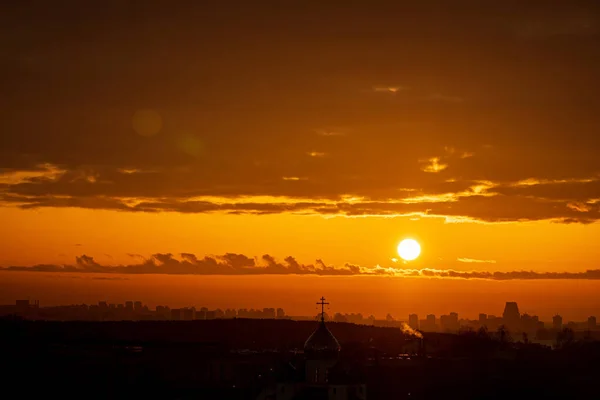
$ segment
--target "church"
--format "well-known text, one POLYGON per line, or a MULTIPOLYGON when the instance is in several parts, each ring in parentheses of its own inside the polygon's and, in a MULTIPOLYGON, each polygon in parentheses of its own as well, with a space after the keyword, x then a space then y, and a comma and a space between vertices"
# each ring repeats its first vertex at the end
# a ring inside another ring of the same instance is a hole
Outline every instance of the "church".
POLYGON ((324 307, 328 304, 323 296, 317 304, 321 306, 320 320, 315 330, 304 343, 304 354, 303 367, 290 365, 290 373, 280 382, 267 388, 259 395, 258 400, 302 400, 306 399, 317 400, 366 400, 367 396, 365 384, 358 382, 346 372, 340 362, 339 357, 341 347, 338 341, 326 325, 324 307))

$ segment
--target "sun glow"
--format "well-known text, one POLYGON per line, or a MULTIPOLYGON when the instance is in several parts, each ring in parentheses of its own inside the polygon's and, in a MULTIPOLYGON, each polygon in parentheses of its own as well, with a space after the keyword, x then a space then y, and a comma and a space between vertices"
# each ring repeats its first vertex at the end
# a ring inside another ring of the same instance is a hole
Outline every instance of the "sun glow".
POLYGON ((420 254, 421 248, 418 242, 412 239, 403 239, 398 246, 397 250, 399 255, 403 260, 407 261, 411 261, 417 258, 420 254))

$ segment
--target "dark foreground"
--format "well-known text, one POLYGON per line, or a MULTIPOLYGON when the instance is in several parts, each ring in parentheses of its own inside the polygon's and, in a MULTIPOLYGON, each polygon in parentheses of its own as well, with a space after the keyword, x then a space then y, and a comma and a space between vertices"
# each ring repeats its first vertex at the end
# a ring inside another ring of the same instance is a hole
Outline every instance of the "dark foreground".
MULTIPOLYGON (((178 399, 255 399, 268 384, 296 379, 289 371, 302 364, 304 356, 298 351, 317 323, 283 320, 237 320, 173 322, 56 322, 0 320, 0 357, 3 367, 1 398, 31 398, 35 396, 96 399, 147 398, 178 399)), ((369 327, 350 324, 328 324, 343 348, 338 360, 346 378, 366 385, 368 399, 484 399, 531 398, 559 399, 600 398, 597 381, 600 376, 600 344, 588 338, 568 340, 557 350, 534 344, 515 343, 509 339, 469 332, 458 335, 426 334, 424 341, 402 334, 398 329, 369 327)))

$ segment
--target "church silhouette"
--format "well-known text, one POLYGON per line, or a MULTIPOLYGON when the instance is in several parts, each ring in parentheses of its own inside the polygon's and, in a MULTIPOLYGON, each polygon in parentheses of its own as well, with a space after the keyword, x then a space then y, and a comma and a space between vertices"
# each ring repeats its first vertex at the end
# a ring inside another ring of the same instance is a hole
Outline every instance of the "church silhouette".
POLYGON ((258 400, 302 400, 306 399, 327 400, 367 400, 366 385, 358 382, 349 373, 339 358, 341 347, 338 341, 328 328, 325 322, 325 305, 329 304, 323 296, 317 304, 321 306, 320 319, 316 328, 306 341, 304 345, 304 354, 303 365, 288 365, 288 372, 275 384, 264 389, 259 396, 258 400))

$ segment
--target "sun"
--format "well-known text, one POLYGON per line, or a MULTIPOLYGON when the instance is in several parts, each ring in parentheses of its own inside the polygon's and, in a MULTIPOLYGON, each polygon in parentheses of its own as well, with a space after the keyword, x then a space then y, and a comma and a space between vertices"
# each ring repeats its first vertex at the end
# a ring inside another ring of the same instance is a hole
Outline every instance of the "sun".
POLYGON ((421 248, 418 242, 412 239, 404 239, 399 243, 397 250, 399 255, 403 260, 407 261, 411 261, 417 258, 420 254, 421 248))

